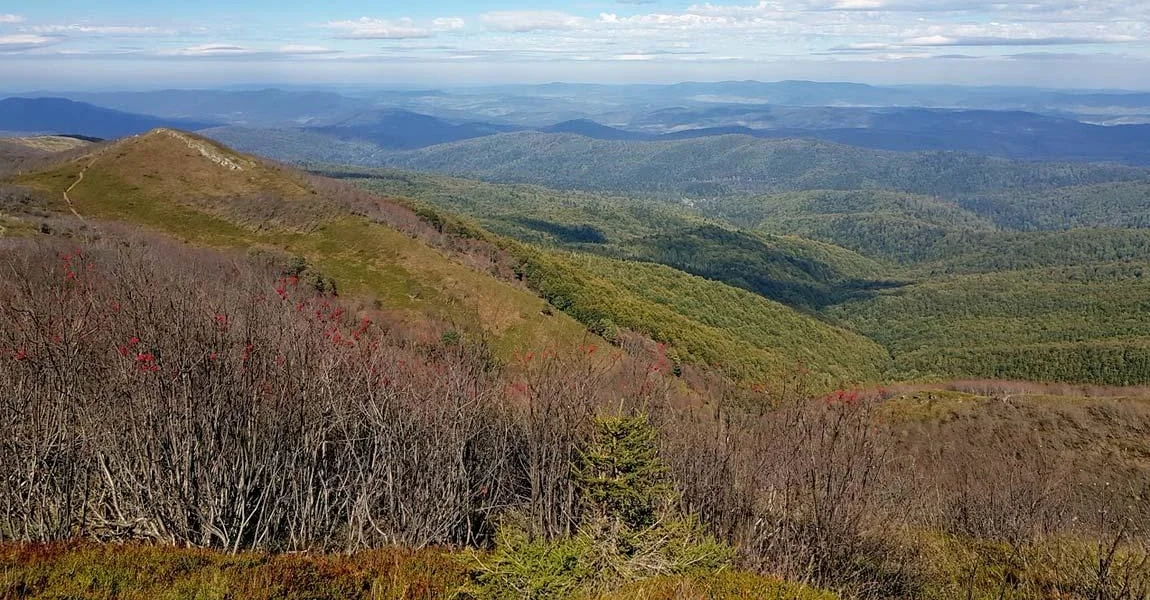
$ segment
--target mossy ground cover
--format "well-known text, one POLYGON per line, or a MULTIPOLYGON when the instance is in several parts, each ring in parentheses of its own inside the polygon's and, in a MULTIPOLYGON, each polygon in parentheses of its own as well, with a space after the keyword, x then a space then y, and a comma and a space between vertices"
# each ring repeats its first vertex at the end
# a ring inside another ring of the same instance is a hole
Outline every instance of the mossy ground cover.
MULTIPOLYGON (((445 550, 390 548, 348 555, 242 553, 234 555, 205 550, 132 545, 56 544, 0 544, 0 600, 319 600, 403 600, 466 599, 470 568, 467 556, 445 550)), ((753 598, 767 600, 837 600, 836 595, 782 580, 733 570, 706 577, 663 576, 637 582, 607 593, 585 596, 588 600, 617 600, 641 598, 652 600, 716 600, 753 598)))

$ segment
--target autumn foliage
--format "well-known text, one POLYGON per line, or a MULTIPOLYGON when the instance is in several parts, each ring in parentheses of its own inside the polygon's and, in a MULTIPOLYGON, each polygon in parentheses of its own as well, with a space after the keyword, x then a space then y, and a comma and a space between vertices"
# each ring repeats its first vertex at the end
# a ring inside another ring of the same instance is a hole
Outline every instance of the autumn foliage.
MULTIPOLYGON (((0 542, 46 542, 81 539, 246 551, 357 551, 394 546, 490 549, 503 520, 514 514, 524 547, 582 536, 590 517, 581 465, 604 415, 649 415, 651 462, 657 453, 665 512, 682 516, 709 538, 734 549, 741 568, 812 583, 852 597, 1015 597, 1040 589, 1069 598, 1145 598, 1146 589, 1146 465, 1122 457, 1069 451, 1020 421, 961 419, 910 422, 898 413, 890 389, 847 389, 809 398, 800 378, 752 390, 678 365, 672 348, 622 332, 613 345, 593 337, 574 348, 525 348, 507 360, 446 323, 405 321, 405 315, 306 285, 288 256, 266 253, 222 254, 137 236, 100 241, 2 241, 0 261, 0 542)), ((1148 414, 1136 404, 1098 405, 1097 410, 1131 424, 1145 423, 1148 414)), ((990 408, 1011 416, 1011 403, 990 408)))

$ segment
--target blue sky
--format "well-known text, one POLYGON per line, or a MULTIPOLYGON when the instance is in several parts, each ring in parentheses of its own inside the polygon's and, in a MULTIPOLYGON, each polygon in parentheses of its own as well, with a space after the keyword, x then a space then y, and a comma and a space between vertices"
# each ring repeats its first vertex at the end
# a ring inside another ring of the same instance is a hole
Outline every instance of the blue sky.
POLYGON ((1150 89, 1150 0, 715 0, 711 2, 680 2, 672 0, 589 0, 581 2, 499 0, 406 2, 330 0, 316 2, 173 0, 161 3, 126 0, 16 0, 0 7, 0 80, 9 88, 156 87, 251 83, 440 85, 556 81, 648 82, 697 80, 798 78, 896 83, 993 84, 1150 89))

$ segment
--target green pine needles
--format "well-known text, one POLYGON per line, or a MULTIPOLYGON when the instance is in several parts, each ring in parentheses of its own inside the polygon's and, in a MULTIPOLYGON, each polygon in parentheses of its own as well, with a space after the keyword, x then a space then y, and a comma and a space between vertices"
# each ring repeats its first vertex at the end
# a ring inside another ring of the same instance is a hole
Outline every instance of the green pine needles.
POLYGON ((596 595, 628 583, 652 577, 671 575, 699 576, 712 575, 725 569, 733 557, 733 549, 704 534, 697 520, 678 511, 678 495, 670 479, 668 469, 659 458, 657 434, 645 414, 628 417, 603 417, 596 419, 592 436, 579 451, 572 467, 580 497, 581 513, 575 535, 552 540, 531 537, 522 526, 505 522, 497 535, 495 551, 477 560, 475 595, 481 598, 564 598, 596 595))

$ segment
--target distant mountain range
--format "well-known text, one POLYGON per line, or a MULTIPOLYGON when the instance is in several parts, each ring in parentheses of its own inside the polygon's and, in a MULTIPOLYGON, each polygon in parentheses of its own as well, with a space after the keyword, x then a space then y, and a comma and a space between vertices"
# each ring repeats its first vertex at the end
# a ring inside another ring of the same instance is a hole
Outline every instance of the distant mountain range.
POLYGON ((60 98, 7 98, 0 101, 0 131, 43 134, 66 134, 100 138, 116 138, 145 132, 158 127, 189 129, 201 129, 213 126, 213 122, 179 119, 171 119, 124 112, 60 98))
POLYGON ((123 92, 38 91, 20 95, 27 97, 61 97, 127 112, 249 126, 303 126, 379 108, 401 109, 455 121, 479 121, 538 128, 569 120, 586 119, 630 129, 641 128, 643 117, 664 110, 758 110, 768 106, 780 109, 826 109, 839 111, 914 107, 965 110, 1018 110, 1105 124, 1150 123, 1150 93, 1106 90, 1083 91, 1000 87, 926 86, 876 86, 853 83, 794 81, 729 81, 725 82, 693 82, 668 85, 604 85, 582 84, 511 85, 437 90, 349 89, 302 90, 298 89, 216 90, 191 89, 123 92))
POLYGON ((435 117, 403 110, 386 109, 358 112, 345 118, 336 119, 329 124, 321 124, 306 128, 311 132, 333 136, 342 140, 357 140, 370 142, 387 149, 415 149, 428 146, 513 131, 518 128, 482 122, 454 123, 435 117))
POLYGON ((391 163, 393 150, 414 150, 502 133, 531 132, 552 135, 573 135, 594 140, 636 142, 671 141, 737 135, 768 139, 813 139, 872 149, 904 151, 961 151, 1022 160, 1088 162, 1111 162, 1135 165, 1150 165, 1150 125, 1100 126, 1024 112, 900 109, 869 116, 861 126, 820 129, 788 127, 762 128, 734 125, 691 128, 662 133, 615 128, 587 119, 572 120, 545 127, 527 129, 484 123, 455 124, 424 115, 390 110, 375 123, 344 123, 331 126, 266 130, 227 126, 204 131, 208 135, 240 149, 287 161, 339 163, 370 166, 391 163))
MULTIPOLYGON (((904 151, 961 151, 1022 160, 1098 162, 1150 165, 1150 125, 1093 125, 1073 119, 1025 111, 882 107, 802 106, 750 103, 751 98, 769 99, 780 90, 817 90, 811 93, 827 102, 854 89, 859 100, 894 93, 886 88, 792 82, 769 84, 749 82, 734 84, 683 84, 671 87, 666 103, 696 92, 720 89, 749 96, 726 96, 727 105, 694 100, 681 106, 645 106, 641 111, 639 101, 615 98, 628 88, 604 88, 607 100, 634 102, 633 113, 623 120, 600 121, 585 117, 555 121, 542 125, 518 124, 499 119, 428 114, 404 108, 373 106, 372 101, 326 92, 292 92, 269 90, 248 92, 170 91, 123 94, 87 94, 91 98, 119 99, 117 106, 147 109, 152 99, 159 114, 129 112, 62 98, 10 98, 0 101, 0 131, 81 135, 109 138, 139 133, 160 126, 200 131, 241 149, 283 160, 373 165, 390 164, 392 154, 495 135, 520 132, 579 136, 596 140, 634 142, 667 141, 733 135, 780 139, 789 138, 815 139, 865 148, 904 151)), ((401 104, 428 97, 429 92, 389 93, 388 100, 401 104)), ((584 88, 560 84, 530 89, 537 93, 559 95, 584 88)), ((567 98, 533 97, 538 106, 565 105, 567 98)), ((1083 101, 1119 100, 1128 96, 1098 94, 1082 96, 1083 101)), ((646 98, 645 87, 630 92, 646 98)), ((797 99, 782 93, 783 102, 797 99)), ((523 99, 507 98, 511 106, 523 99)))
POLYGON ((290 123, 296 125, 304 125, 317 120, 369 109, 372 103, 330 92, 318 91, 293 91, 274 89, 259 90, 166 90, 134 92, 42 93, 128 112, 153 115, 166 118, 255 126, 290 123))

